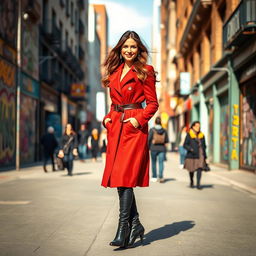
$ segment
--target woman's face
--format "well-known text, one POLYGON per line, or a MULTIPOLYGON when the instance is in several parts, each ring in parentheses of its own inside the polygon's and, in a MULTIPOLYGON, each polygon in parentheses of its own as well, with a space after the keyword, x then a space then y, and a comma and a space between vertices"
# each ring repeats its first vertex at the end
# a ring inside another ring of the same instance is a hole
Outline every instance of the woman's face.
POLYGON ((200 123, 196 123, 193 127, 193 129, 195 132, 199 132, 200 130, 200 123))
POLYGON ((66 132, 67 134, 71 133, 72 128, 71 124, 67 124, 66 128, 66 132))
POLYGON ((121 49, 121 54, 125 61, 126 62, 133 62, 136 57, 137 57, 138 53, 138 48, 137 43, 134 39, 130 38, 126 40, 121 49))

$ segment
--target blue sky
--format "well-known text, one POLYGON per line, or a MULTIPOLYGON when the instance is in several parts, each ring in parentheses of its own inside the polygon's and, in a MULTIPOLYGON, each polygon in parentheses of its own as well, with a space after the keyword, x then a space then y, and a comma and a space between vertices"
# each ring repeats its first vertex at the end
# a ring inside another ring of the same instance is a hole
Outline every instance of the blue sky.
POLYGON ((123 33, 127 30, 133 30, 137 32, 141 37, 148 47, 151 49, 152 20, 153 10, 153 0, 89 0, 90 3, 100 4, 104 4, 106 5, 109 21, 109 45, 114 46, 117 42, 123 33))

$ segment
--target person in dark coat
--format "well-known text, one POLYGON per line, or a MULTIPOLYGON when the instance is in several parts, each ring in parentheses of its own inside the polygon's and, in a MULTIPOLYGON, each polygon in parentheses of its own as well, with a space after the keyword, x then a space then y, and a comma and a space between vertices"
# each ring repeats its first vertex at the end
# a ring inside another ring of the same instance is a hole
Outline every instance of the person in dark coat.
POLYGON ((200 183, 202 171, 205 168, 206 164, 206 147, 205 138, 204 134, 200 131, 200 122, 198 121, 194 121, 196 122, 193 122, 189 131, 186 136, 185 141, 183 146, 187 151, 184 168, 188 170, 189 171, 190 179, 190 187, 193 188, 194 186, 194 180, 193 182, 194 173, 197 172, 197 189, 201 189, 200 183))
POLYGON ((97 157, 99 152, 99 134, 97 129, 95 128, 94 128, 91 133, 91 135, 88 139, 88 146, 91 151, 92 155, 93 162, 96 162, 97 161, 97 157))
POLYGON ((150 179, 154 182, 158 180, 161 183, 165 182, 164 181, 163 175, 164 167, 164 162, 166 159, 166 144, 169 143, 168 135, 166 130, 162 127, 161 123, 161 119, 162 118, 158 117, 155 120, 155 125, 154 127, 150 129, 148 138, 149 148, 151 152, 152 168, 152 179, 150 179), (157 178, 157 170, 156 165, 158 159, 159 168, 159 172, 158 179, 157 178))
POLYGON ((56 171, 54 163, 54 152, 56 148, 58 145, 58 143, 55 137, 54 132, 54 128, 50 126, 47 130, 47 134, 44 135, 41 139, 41 143, 43 146, 44 157, 44 161, 43 166, 44 172, 47 172, 47 168, 46 167, 48 160, 51 159, 52 167, 52 171, 56 171))
POLYGON ((84 162, 86 158, 87 146, 87 145, 89 134, 88 130, 86 128, 85 124, 81 124, 80 130, 78 132, 78 143, 79 141, 78 148, 79 156, 80 160, 84 162))
POLYGON ((70 176, 72 176, 74 155, 75 156, 78 156, 78 152, 77 148, 78 146, 76 133, 74 131, 71 124, 67 124, 65 130, 64 135, 62 136, 60 148, 59 152, 58 157, 63 159, 65 169, 66 168, 67 168, 69 177, 70 176))

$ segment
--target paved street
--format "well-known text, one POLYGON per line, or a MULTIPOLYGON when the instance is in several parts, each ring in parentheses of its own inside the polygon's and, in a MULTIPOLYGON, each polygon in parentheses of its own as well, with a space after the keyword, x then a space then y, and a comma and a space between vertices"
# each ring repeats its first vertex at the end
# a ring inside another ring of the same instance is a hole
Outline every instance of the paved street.
POLYGON ((218 171, 213 169, 211 173, 203 173, 202 183, 204 188, 200 190, 188 188, 188 175, 186 171, 178 169, 178 160, 176 154, 169 154, 164 177, 168 180, 163 184, 153 182, 149 188, 136 188, 135 191, 141 220, 146 228, 144 247, 138 241, 133 248, 126 250, 116 250, 108 245, 115 235, 118 216, 118 205, 116 189, 104 189, 100 185, 103 168, 103 163, 83 163, 76 161, 73 177, 68 177, 64 171, 44 173, 41 167, 35 167, 23 170, 18 174, 14 172, 0 173, 0 256, 27 256, 31 255, 52 256, 111 256, 115 255, 180 256, 213 256, 246 256, 255 255, 256 247, 256 194, 250 193, 230 183, 225 179, 220 178, 218 171))

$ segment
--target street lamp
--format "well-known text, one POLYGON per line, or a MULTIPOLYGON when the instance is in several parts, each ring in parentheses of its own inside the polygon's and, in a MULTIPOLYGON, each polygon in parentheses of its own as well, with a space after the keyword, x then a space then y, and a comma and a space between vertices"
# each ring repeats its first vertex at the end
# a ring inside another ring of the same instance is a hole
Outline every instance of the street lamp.
POLYGON ((17 46, 16 44, 17 50, 17 77, 16 106, 16 159, 15 163, 16 167, 16 170, 20 171, 20 110, 21 86, 21 44, 22 40, 21 36, 22 20, 23 18, 26 22, 29 18, 29 14, 26 12, 22 12, 22 5, 21 0, 19 0, 18 3, 18 13, 17 34, 17 46))

